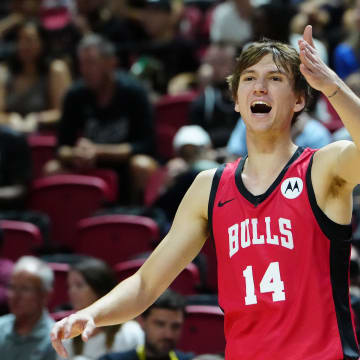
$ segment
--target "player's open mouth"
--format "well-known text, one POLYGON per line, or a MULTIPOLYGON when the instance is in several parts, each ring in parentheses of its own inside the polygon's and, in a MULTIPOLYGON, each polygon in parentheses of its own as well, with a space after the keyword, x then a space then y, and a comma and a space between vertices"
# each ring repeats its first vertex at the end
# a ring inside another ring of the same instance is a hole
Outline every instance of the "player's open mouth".
POLYGON ((263 101, 254 101, 251 105, 251 112, 254 114, 266 114, 270 112, 272 108, 271 105, 263 101))

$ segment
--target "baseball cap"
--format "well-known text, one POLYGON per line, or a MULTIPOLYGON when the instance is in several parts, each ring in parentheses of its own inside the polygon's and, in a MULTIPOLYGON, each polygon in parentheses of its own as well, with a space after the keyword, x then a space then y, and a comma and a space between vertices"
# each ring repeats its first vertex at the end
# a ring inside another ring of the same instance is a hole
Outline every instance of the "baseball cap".
POLYGON ((203 146, 207 146, 211 145, 211 140, 209 135, 201 126, 197 125, 188 125, 180 128, 175 135, 173 142, 174 151, 178 151, 181 147, 186 145, 203 146))

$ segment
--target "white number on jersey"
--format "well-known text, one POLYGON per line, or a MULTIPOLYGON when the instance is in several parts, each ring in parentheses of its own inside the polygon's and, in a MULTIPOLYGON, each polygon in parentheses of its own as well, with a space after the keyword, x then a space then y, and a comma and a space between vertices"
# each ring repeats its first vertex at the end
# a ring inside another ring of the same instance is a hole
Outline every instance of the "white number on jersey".
MULTIPOLYGON (((272 298, 274 302, 280 301, 284 301, 285 299, 284 284, 280 276, 280 270, 278 262, 272 262, 268 267, 260 283, 260 292, 265 293, 272 292, 272 298)), ((250 305, 257 304, 257 297, 255 294, 255 288, 253 274, 252 266, 248 265, 243 272, 243 275, 245 279, 246 292, 245 301, 245 305, 250 305)))

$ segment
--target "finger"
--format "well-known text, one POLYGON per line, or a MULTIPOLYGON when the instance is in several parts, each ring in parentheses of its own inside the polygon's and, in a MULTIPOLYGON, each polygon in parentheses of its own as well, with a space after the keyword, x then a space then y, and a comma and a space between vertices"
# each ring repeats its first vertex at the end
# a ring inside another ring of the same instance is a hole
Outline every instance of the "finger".
POLYGON ((96 328, 95 324, 91 321, 88 321, 86 325, 82 334, 82 340, 86 342, 92 334, 95 328, 96 328))
POLYGON ((313 42, 312 33, 312 27, 311 25, 307 25, 304 30, 303 37, 303 38, 310 46, 315 47, 313 42))
POLYGON ((63 345, 61 340, 59 339, 51 339, 52 345, 55 350, 61 357, 66 358, 68 357, 68 355, 67 351, 63 345))
POLYGON ((314 71, 315 71, 316 67, 314 59, 311 58, 309 52, 305 50, 300 53, 300 57, 301 61, 309 70, 314 71))

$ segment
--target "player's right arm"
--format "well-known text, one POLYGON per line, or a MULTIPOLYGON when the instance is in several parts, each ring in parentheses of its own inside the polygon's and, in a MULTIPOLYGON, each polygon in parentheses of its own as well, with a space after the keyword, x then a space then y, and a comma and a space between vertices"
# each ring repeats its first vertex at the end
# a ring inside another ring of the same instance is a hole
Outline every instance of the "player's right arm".
POLYGON ((208 204, 212 180, 215 170, 206 170, 199 174, 185 195, 177 211, 172 227, 166 236, 139 270, 132 276, 118 284, 112 291, 88 307, 56 323, 53 328, 51 334, 52 344, 60 356, 67 357, 66 351, 62 344, 62 339, 76 336, 82 333, 82 338, 86 341, 96 327, 121 323, 134 318, 140 314, 154 302, 176 277, 198 253, 202 247, 208 235, 208 204))

